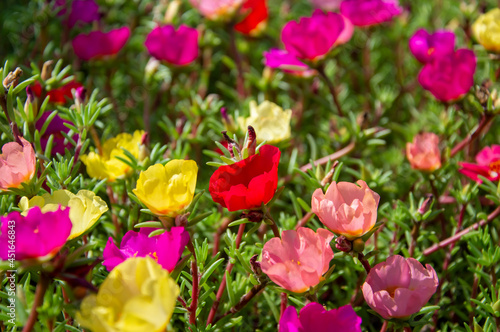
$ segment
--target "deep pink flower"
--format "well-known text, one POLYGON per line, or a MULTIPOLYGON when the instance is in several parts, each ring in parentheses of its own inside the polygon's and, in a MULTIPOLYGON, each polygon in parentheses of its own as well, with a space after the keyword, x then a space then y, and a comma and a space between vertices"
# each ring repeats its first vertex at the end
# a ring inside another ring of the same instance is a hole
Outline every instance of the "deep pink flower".
POLYGON ((486 178, 491 181, 496 181, 500 180, 500 145, 493 145, 490 147, 486 147, 479 152, 476 156, 476 160, 477 164, 467 163, 462 162, 458 164, 462 167, 459 172, 467 176, 478 183, 482 183, 482 179, 479 179, 478 174, 486 178))
POLYGON ((350 305, 343 306, 337 309, 327 310, 319 303, 312 302, 308 304, 300 310, 300 314, 298 318, 296 309, 292 306, 287 307, 282 316, 279 323, 279 332, 308 332, 312 331, 317 332, 361 332, 361 327, 362 319, 358 316, 350 305))
POLYGON ((195 29, 181 24, 177 31, 173 25, 167 25, 162 27, 159 26, 152 30, 148 35, 145 42, 145 46, 150 54, 159 60, 163 60, 171 64, 179 66, 187 65, 195 60, 198 56, 199 51, 198 42, 198 31, 195 29))
MULTIPOLYGON (((51 155, 64 154, 66 147, 69 151, 72 147, 72 144, 69 142, 64 143, 65 138, 62 134, 62 132, 69 134, 70 129, 63 124, 72 124, 71 122, 63 119, 57 114, 55 116, 47 127, 45 132, 40 138, 41 147, 45 151, 49 138, 52 134, 53 139, 51 155)), ((40 119, 36 121, 35 127, 37 130, 41 130, 51 112, 47 112, 42 115, 40 119)), ((76 141, 78 137, 76 133, 72 138, 76 141)))
POLYGON ((438 100, 445 101, 452 101, 458 99, 467 93, 474 83, 473 77, 476 69, 476 57, 472 50, 464 49, 459 49, 454 53, 442 56, 435 57, 423 67, 418 77, 419 82, 423 88, 431 92, 438 100))
POLYGON ((261 266, 264 273, 268 275, 271 280, 280 286, 293 292, 300 293, 307 291, 310 287, 314 287, 323 279, 322 275, 328 271, 330 262, 333 257, 333 253, 330 243, 334 235, 326 229, 318 229, 316 234, 313 230, 301 226, 297 231, 293 230, 286 230, 282 232, 281 238, 275 237, 266 242, 262 251, 262 261, 261 266))
POLYGON ((54 256, 66 242, 71 232, 72 224, 69 215, 69 209, 59 209, 53 212, 42 213, 39 207, 34 207, 30 209, 25 217, 16 211, 0 218, 1 227, 0 242, 0 258, 3 260, 10 258, 9 253, 10 240, 14 238, 15 260, 35 259, 40 258, 47 259, 54 256), (12 230, 14 230, 15 235, 12 235, 12 230))
POLYGON ((30 143, 21 137, 20 140, 22 144, 15 142, 6 143, 6 144, 2 146, 2 152, 0 155, 0 190, 5 190, 9 188, 19 188, 23 182, 29 181, 34 175, 36 168, 36 158, 34 150, 30 143))
POLYGON ((344 23, 344 27, 336 42, 335 41, 335 46, 341 45, 346 43, 351 39, 354 32, 354 26, 350 20, 350 19, 345 16, 341 15, 344 23))
POLYGON ((363 295, 368 305, 385 319, 396 318, 407 318, 413 314, 418 312, 429 300, 435 292, 439 282, 435 271, 431 266, 427 264, 425 269, 419 261, 412 258, 406 259, 398 255, 390 257, 384 262, 375 265, 370 271, 362 288, 363 295))
POLYGON ((280 69, 287 73, 289 73, 297 76, 308 77, 314 75, 316 71, 305 64, 298 59, 298 58, 284 50, 276 49, 275 48, 264 53, 264 64, 269 67, 274 68, 280 69))
POLYGON ((100 16, 98 12, 99 8, 98 4, 93 0, 73 0, 71 7, 71 11, 66 23, 69 27, 73 27, 79 22, 88 23, 99 20, 100 16))
POLYGON ((393 17, 401 14, 403 10, 400 6, 398 0, 344 0, 340 6, 340 13, 350 19, 355 26, 369 26, 391 21, 393 17))
POLYGON ((438 57, 454 53, 455 41, 455 34, 452 32, 443 30, 430 34, 424 29, 420 29, 409 39, 409 48, 417 60, 424 64, 430 61, 434 57, 438 57))
POLYGON ((441 167, 441 154, 438 146, 439 142, 439 138, 435 133, 423 133, 415 136, 412 143, 407 143, 406 152, 407 157, 413 169, 418 169, 418 170, 431 172, 441 167))
POLYGON ((167 231, 160 235, 149 237, 150 233, 156 229, 149 228, 141 228, 139 232, 129 231, 124 235, 119 249, 114 243, 112 238, 110 237, 103 253, 104 260, 103 264, 109 272, 115 267, 127 259, 133 257, 142 257, 149 256, 156 260, 162 267, 170 272, 173 271, 181 256, 190 238, 189 234, 184 227, 172 227, 170 231, 167 231))
POLYGON ((75 54, 80 58, 84 60, 90 60, 117 54, 123 47, 126 43, 130 35, 130 31, 129 27, 123 27, 121 28, 115 29, 108 32, 97 31, 93 31, 88 34, 80 34, 73 39, 72 43, 75 54))
POLYGON ((344 21, 341 15, 336 13, 325 13, 320 10, 315 10, 311 17, 302 17, 299 22, 293 21, 288 22, 284 27, 281 34, 282 41, 288 53, 301 59, 314 60, 326 55, 335 45, 344 28, 344 21))

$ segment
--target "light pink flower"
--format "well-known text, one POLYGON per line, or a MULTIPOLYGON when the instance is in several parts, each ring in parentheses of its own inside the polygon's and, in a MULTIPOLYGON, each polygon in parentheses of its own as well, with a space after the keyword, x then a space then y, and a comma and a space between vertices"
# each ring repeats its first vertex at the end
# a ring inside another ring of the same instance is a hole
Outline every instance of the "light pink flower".
POLYGON ((378 264, 371 269, 362 288, 363 295, 368 305, 385 319, 396 318, 407 318, 413 314, 418 312, 429 300, 434 293, 439 283, 437 275, 435 271, 431 266, 427 264, 425 269, 419 261, 412 258, 406 259, 398 255, 390 257, 384 262, 378 264))
POLYGON ((97 31, 93 31, 88 34, 80 34, 73 39, 72 44, 75 54, 80 58, 86 61, 116 54, 123 48, 130 36, 130 31, 129 27, 123 27, 121 28, 115 29, 108 32, 97 31))
POLYGON ((415 136, 412 143, 407 143, 406 150, 406 154, 412 168, 424 171, 428 171, 431 172, 441 167, 441 158, 440 151, 438 146, 439 142, 439 137, 433 133, 423 133, 415 136))
POLYGON ((181 66, 186 65, 194 61, 198 56, 199 51, 198 42, 198 31, 195 29, 184 25, 180 25, 177 31, 173 25, 167 25, 162 27, 158 26, 150 32, 146 38, 145 45, 151 55, 159 60, 163 60, 174 65, 181 66))
POLYGON ((335 11, 339 9, 340 5, 343 0, 310 0, 311 4, 316 8, 317 8, 321 9, 325 11, 335 11))
POLYGON ((22 145, 16 142, 6 143, 2 148, 2 154, 0 154, 0 190, 5 190, 9 188, 17 188, 21 187, 21 183, 29 181, 34 175, 36 168, 36 160, 35 153, 30 143, 23 138, 20 138, 22 145))
POLYGON ((312 207, 312 212, 316 214, 325 226, 338 235, 342 235, 351 240, 360 237, 371 230, 375 224, 377 217, 377 208, 379 203, 380 197, 377 193, 371 190, 364 181, 360 180, 356 184, 347 182, 332 182, 325 195, 320 187, 313 193, 311 205, 312 207))
POLYGON ((482 180, 477 176, 481 175, 491 181, 496 181, 500 180, 500 145, 493 145, 490 147, 486 147, 479 152, 476 156, 476 160, 477 164, 467 163, 462 162, 458 164, 462 167, 459 172, 467 176, 478 183, 482 183, 482 180))
POLYGON ((340 14, 334 13, 325 13, 320 10, 315 10, 311 17, 302 17, 299 22, 293 21, 288 22, 284 27, 281 34, 282 41, 287 51, 300 59, 314 60, 325 56, 335 45, 344 28, 344 20, 340 14))
POLYGON ((235 12, 242 4, 244 0, 190 0, 191 5, 195 8, 204 16, 210 20, 215 20, 223 18, 231 17, 235 12))
POLYGON ((317 233, 308 228, 302 227, 297 230, 287 230, 282 232, 282 238, 275 237, 265 243, 262 253, 262 263, 261 265, 263 272, 267 274, 271 280, 280 286, 288 290, 299 293, 307 291, 310 287, 314 287, 323 279, 322 275, 328 271, 329 267, 329 263, 333 257, 333 253, 330 243, 334 235, 326 229, 318 229, 317 233))

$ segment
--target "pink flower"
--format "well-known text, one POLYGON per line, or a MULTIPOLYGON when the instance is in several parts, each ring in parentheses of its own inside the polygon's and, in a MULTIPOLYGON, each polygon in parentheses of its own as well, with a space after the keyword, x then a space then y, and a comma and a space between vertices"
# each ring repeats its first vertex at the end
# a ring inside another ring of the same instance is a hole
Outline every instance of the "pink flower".
POLYGON ((127 27, 117 28, 106 33, 101 31, 93 31, 88 34, 80 34, 73 39, 72 44, 75 54, 80 58, 87 61, 90 60, 100 58, 117 54, 123 47, 126 43, 130 35, 130 29, 127 27))
POLYGON ((313 75, 317 72, 305 64, 298 59, 298 58, 284 50, 276 49, 272 49, 267 52, 264 52, 264 57, 265 59, 264 64, 269 67, 273 68, 277 68, 282 70, 287 73, 303 77, 308 77, 313 75))
POLYGON ((460 49, 453 53, 437 57, 433 57, 432 61, 425 64, 418 77, 419 82, 423 88, 429 91, 439 100, 447 102, 458 99, 467 93, 474 83, 473 77, 476 67, 476 58, 472 50, 464 49, 460 49))
POLYGON ((335 11, 339 8, 342 1, 343 0, 310 0, 311 4, 316 8, 323 9, 321 10, 328 11, 335 11))
POLYGON ((195 29, 181 24, 177 31, 173 25, 167 25, 162 27, 159 26, 152 30, 148 35, 145 42, 145 46, 150 54, 159 60, 163 60, 171 64, 179 66, 187 65, 195 60, 198 56, 199 51, 198 42, 198 31, 195 29))
POLYGON ((19 188, 23 182, 26 182, 32 179, 36 169, 36 158, 35 153, 30 143, 21 137, 20 140, 22 145, 16 142, 8 143, 2 146, 2 154, 0 154, 0 190, 6 190, 9 188, 19 188))
POLYGON ((393 17, 401 14, 403 10, 399 5, 399 0, 344 0, 340 6, 340 13, 350 19, 355 26, 369 26, 391 21, 393 17))
POLYGON ((424 29, 420 29, 409 39, 409 48, 417 60, 424 64, 430 62, 432 58, 446 55, 454 53, 455 41, 455 36, 453 32, 443 30, 430 34, 424 29))
POLYGON ((273 282, 286 289, 298 293, 302 293, 315 286, 323 279, 322 275, 328 271, 329 267, 329 263, 333 257, 333 253, 330 243, 334 235, 326 229, 318 229, 317 233, 308 228, 300 227, 297 231, 293 230, 286 230, 282 232, 281 239, 275 237, 265 243, 262 253, 262 262, 261 266, 264 273, 266 273, 273 282))
POLYGON ((496 181, 500 180, 500 145, 493 145, 490 147, 486 147, 479 152, 476 156, 476 160, 477 164, 467 163, 462 162, 458 164, 463 168, 458 171, 467 176, 478 183, 482 183, 482 180, 477 176, 480 175, 486 178, 491 181, 496 181))
POLYGON ((281 37, 283 43, 288 53, 301 59, 314 60, 326 55, 335 45, 344 28, 344 21, 341 15, 334 13, 325 13, 320 10, 315 10, 311 17, 302 17, 299 22, 291 21, 286 24, 282 30, 281 37))
POLYGON ((160 235, 149 237, 150 233, 156 229, 149 228, 141 228, 139 232, 129 231, 124 235, 119 249, 114 243, 112 238, 110 237, 103 253, 104 260, 103 264, 109 272, 115 267, 127 259, 133 257, 141 257, 150 256, 164 268, 170 272, 173 271, 181 256, 190 238, 189 234, 184 227, 172 227, 170 231, 167 231, 160 235))
POLYGON ((100 16, 98 12, 99 8, 98 4, 93 0, 73 0, 71 8, 71 12, 66 23, 69 27, 73 27, 79 22, 88 23, 99 20, 100 16))
POLYGON ((316 214, 324 225, 336 234, 344 236, 350 240, 360 237, 371 230, 375 224, 377 217, 377 208, 379 203, 380 197, 377 193, 371 190, 364 181, 360 180, 356 184, 347 182, 332 182, 324 195, 322 189, 318 188, 313 194, 311 204, 312 208, 312 212, 316 214))
POLYGON ((371 269, 362 288, 363 295, 368 305, 385 319, 396 318, 406 318, 419 311, 429 300, 435 292, 439 282, 435 270, 428 264, 425 269, 421 263, 412 258, 406 259, 398 255, 390 257, 384 262, 378 264, 371 269))
MULTIPOLYGON (((71 122, 63 119, 58 115, 56 114, 47 127, 43 135, 41 135, 40 140, 41 147, 45 152, 47 145, 48 141, 51 135, 53 136, 53 141, 52 146, 51 155, 54 156, 58 153, 63 155, 66 149, 70 150, 73 146, 68 140, 65 144, 65 137, 61 134, 64 133, 68 134, 71 130, 63 124, 66 124, 64 123, 74 125, 71 122)), ((35 128, 40 131, 46 122, 48 117, 52 112, 45 112, 35 124, 35 128)), ((72 137, 75 142, 78 138, 78 135, 74 134, 72 137)))
POLYGON ((1 229, 0 236, 0 257, 3 261, 9 258, 9 247, 12 242, 12 229, 15 233, 15 259, 20 260, 41 258, 46 259, 53 257, 66 242, 71 232, 72 224, 69 215, 69 209, 59 209, 53 212, 42 213, 39 207, 34 207, 30 209, 25 217, 16 211, 0 218, 1 229))
POLYGON ((204 16, 210 20, 216 20, 222 18, 231 17, 235 12, 242 4, 245 0, 190 0, 191 5, 195 8, 204 16))
POLYGON ((431 172, 441 167, 441 160, 440 151, 438 146, 439 142, 439 137, 433 133, 424 133, 414 136, 413 143, 407 143, 406 150, 406 154, 412 168, 424 171, 428 171, 431 172))
POLYGON ((339 308, 327 311, 321 304, 313 302, 308 304, 300 310, 300 317, 297 316, 296 309, 292 306, 287 307, 282 316, 279 323, 279 332, 307 332, 311 331, 318 332, 361 332, 361 327, 362 319, 357 315, 350 305, 346 305, 339 308))
POLYGON ((335 41, 335 46, 341 45, 346 43, 351 39, 354 32, 354 26, 350 20, 350 19, 345 16, 341 15, 344 23, 344 27, 336 42, 335 41))

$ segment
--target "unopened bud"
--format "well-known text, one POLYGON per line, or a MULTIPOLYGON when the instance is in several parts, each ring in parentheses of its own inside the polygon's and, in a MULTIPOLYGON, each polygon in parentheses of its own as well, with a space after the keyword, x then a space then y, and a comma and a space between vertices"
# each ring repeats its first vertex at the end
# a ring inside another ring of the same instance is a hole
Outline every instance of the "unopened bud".
POLYGON ((245 148, 249 149, 248 150, 248 155, 251 156, 255 154, 256 150, 257 141, 256 137, 256 133, 253 127, 252 126, 248 126, 248 137, 245 148))
POLYGON ((51 77, 51 72, 52 68, 53 60, 49 60, 45 62, 44 62, 41 73, 41 78, 44 82, 45 81, 51 77))
POLYGON ((13 72, 9 72, 9 73, 5 78, 3 81, 3 85, 6 90, 9 90, 11 86, 14 87, 16 86, 19 80, 19 79, 23 73, 23 72, 18 66, 13 72))
POLYGON ((257 262, 258 255, 256 254, 250 258, 250 261, 249 261, 252 272, 257 276, 261 276, 263 272, 262 271, 261 264, 258 260, 257 262))
POLYGON ((321 184, 323 187, 330 183, 332 179, 336 166, 340 163, 337 161, 335 161, 332 166, 330 170, 324 177, 321 181, 321 184))
POLYGON ((186 227, 188 224, 188 218, 190 214, 189 211, 188 213, 182 214, 175 217, 175 226, 180 227, 186 227))
POLYGON ((222 131, 224 138, 228 144, 228 149, 230 153, 232 158, 236 157, 235 156, 233 147, 235 147, 238 154, 241 154, 241 150, 238 143, 236 142, 227 135, 227 131, 222 131))
POLYGON ((164 19, 165 23, 170 24, 172 23, 174 19, 178 14, 179 9, 180 5, 180 1, 178 0, 174 0, 170 2, 167 8, 164 19))
POLYGON ((354 251, 360 253, 362 253, 365 247, 365 242, 360 238, 356 238, 352 243, 353 252, 354 251))
POLYGON ((254 210, 256 211, 250 211, 247 213, 242 213, 241 217, 243 218, 247 218, 249 221, 254 222, 261 222, 263 219, 263 212, 259 210, 254 210))
POLYGON ((336 244, 337 245, 335 245, 338 250, 345 252, 350 252, 352 249, 352 242, 349 240, 344 236, 340 236, 335 239, 336 244))
POLYGON ((149 132, 148 134, 147 132, 143 134, 141 138, 141 142, 139 146, 139 150, 138 159, 140 161, 142 161, 148 157, 150 152, 148 147, 149 145, 149 132))
POLYGON ((419 208, 417 212, 421 215, 425 214, 429 208, 434 198, 435 197, 431 194, 430 193, 424 201, 419 208))
POLYGON ((24 107, 24 111, 26 115, 29 115, 29 108, 31 104, 32 106, 33 112, 33 116, 36 117, 37 113, 37 108, 36 99, 34 94, 30 86, 29 85, 26 89, 27 98, 24 107))

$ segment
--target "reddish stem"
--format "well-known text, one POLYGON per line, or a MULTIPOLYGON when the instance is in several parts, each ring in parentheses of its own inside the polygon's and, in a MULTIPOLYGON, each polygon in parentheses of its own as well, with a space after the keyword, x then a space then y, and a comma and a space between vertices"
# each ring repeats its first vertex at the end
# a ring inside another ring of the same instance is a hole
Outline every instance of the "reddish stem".
POLYGON ((365 257, 363 253, 359 252, 361 253, 358 253, 358 258, 362 264, 365 269, 368 275, 369 271, 370 273, 371 267, 368 261, 365 257))
POLYGON ((191 263, 192 277, 193 281, 192 288, 192 301, 190 306, 188 310, 190 312, 189 321, 190 324, 196 324, 196 313, 198 306, 199 284, 199 280, 196 253, 192 242, 188 242, 188 248, 193 255, 193 259, 191 263))
POLYGON ((38 314, 37 310, 43 302, 44 295, 50 283, 50 278, 43 273, 40 274, 40 279, 38 283, 36 288, 34 301, 29 315, 28 320, 22 331, 23 332, 31 332, 37 320, 38 314))
POLYGON ((281 297, 280 312, 280 317, 282 317, 284 312, 285 311, 287 307, 288 299, 287 293, 283 292, 282 292, 280 296, 281 297))
POLYGON ((481 119, 476 130, 471 134, 465 138, 460 142, 452 149, 450 154, 450 158, 454 156, 464 148, 470 144, 473 140, 475 140, 494 118, 494 115, 486 114, 484 114, 481 119))

